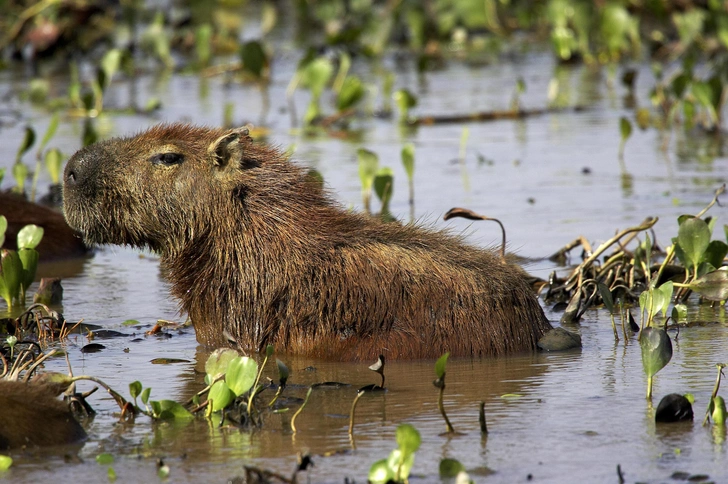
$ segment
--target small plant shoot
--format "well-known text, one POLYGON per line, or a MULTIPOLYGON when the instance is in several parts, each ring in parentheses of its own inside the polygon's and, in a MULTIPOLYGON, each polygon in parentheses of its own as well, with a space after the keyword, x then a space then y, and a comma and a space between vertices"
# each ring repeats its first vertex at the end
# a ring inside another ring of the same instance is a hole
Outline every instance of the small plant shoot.
POLYGON ((668 364, 672 357, 673 350, 671 340, 664 329, 649 327, 642 330, 639 340, 641 349, 643 368, 647 378, 647 390, 646 399, 651 400, 652 396, 653 376, 668 364))

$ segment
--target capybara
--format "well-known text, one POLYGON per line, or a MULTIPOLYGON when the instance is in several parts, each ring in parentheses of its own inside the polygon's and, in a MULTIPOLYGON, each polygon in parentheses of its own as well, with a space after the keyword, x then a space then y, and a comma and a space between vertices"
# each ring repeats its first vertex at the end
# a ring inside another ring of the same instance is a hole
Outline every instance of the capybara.
POLYGON ((79 441, 87 436, 83 428, 74 417, 67 404, 57 398, 58 390, 51 385, 42 383, 11 381, 0 379, 0 450, 30 446, 43 446, 68 444, 79 441))
POLYGON ((496 355, 534 349, 540 336, 551 327, 520 269, 501 262, 498 254, 466 245, 460 238, 428 228, 386 222, 344 209, 301 167, 287 160, 279 150, 253 141, 246 129, 220 130, 181 124, 162 124, 132 137, 111 139, 82 149, 69 160, 64 172, 64 210, 69 225, 80 232, 89 244, 119 244, 154 250, 160 254, 163 272, 193 322, 199 342, 215 347, 235 343, 242 351, 257 351, 272 343, 280 351, 330 359, 374 361, 380 353, 389 358, 434 358, 446 352, 459 356, 496 355))
POLYGON ((13 250, 17 249, 16 241, 18 232, 26 225, 33 224, 43 227, 44 231, 44 236, 37 248, 41 262, 82 257, 89 252, 79 235, 69 227, 61 213, 48 207, 31 202, 19 195, 7 192, 0 192, 0 215, 4 215, 8 221, 4 247, 13 250))

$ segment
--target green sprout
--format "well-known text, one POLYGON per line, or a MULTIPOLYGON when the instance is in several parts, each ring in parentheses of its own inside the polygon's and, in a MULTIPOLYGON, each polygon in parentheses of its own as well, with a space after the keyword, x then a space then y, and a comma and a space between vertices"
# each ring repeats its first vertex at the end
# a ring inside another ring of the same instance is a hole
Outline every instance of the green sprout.
POLYGON ((421 442, 421 438, 419 433, 411 424, 400 424, 396 430, 396 439, 398 448, 393 450, 387 459, 383 459, 374 463, 371 467, 368 476, 368 481, 373 484, 381 484, 393 482, 398 483, 407 482, 409 475, 414 464, 415 452, 419 449, 421 442))

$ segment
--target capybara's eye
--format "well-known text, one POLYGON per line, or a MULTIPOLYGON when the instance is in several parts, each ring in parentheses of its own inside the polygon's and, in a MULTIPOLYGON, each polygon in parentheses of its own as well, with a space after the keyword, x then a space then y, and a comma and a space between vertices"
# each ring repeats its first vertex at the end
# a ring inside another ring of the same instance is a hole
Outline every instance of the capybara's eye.
POLYGON ((156 165, 160 165, 169 166, 182 163, 184 160, 184 155, 177 153, 160 153, 153 155, 150 159, 151 163, 156 165))

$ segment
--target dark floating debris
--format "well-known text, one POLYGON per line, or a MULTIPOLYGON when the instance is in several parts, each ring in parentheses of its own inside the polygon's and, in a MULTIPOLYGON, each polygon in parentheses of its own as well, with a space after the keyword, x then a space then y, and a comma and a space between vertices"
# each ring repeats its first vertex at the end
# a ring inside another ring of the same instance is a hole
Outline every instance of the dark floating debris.
POLYGON ((655 417, 655 422, 668 423, 684 421, 692 421, 694 416, 690 400, 684 396, 676 393, 671 393, 662 398, 656 410, 655 417))

